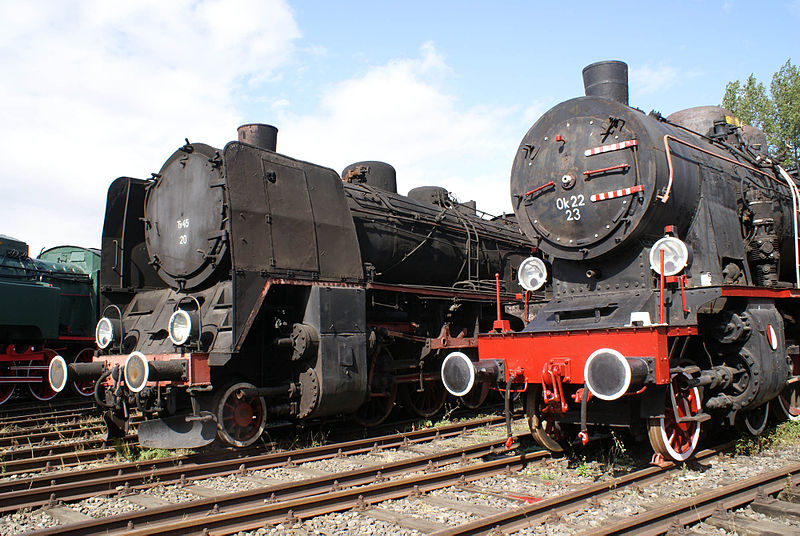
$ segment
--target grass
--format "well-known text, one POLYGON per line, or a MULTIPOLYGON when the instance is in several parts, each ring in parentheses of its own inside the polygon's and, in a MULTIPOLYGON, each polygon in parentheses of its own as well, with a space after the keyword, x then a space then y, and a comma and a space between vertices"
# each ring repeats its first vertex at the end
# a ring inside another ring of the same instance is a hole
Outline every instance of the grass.
POLYGON ((767 429, 762 435, 755 437, 742 437, 737 441, 735 449, 736 454, 743 455, 756 455, 770 449, 790 445, 796 445, 800 444, 800 421, 788 421, 767 429))
POLYGON ((143 449, 138 453, 137 460, 140 461, 145 461, 173 457, 175 454, 175 452, 170 450, 164 449, 160 449, 157 448, 153 449, 143 449))
POLYGON ((540 471, 538 475, 542 480, 548 481, 552 481, 556 479, 557 477, 556 473, 552 471, 546 469, 541 471, 540 471))
POLYGON ((584 478, 592 476, 592 472, 588 464, 584 461, 577 466, 575 470, 577 475, 584 478))
POLYGON ((118 459, 123 459, 127 461, 146 461, 192 454, 195 451, 188 449, 180 449, 174 450, 155 448, 139 448, 126 441, 119 439, 114 439, 112 443, 118 459))
POLYGON ((134 449, 129 442, 123 440, 118 438, 114 438, 112 442, 114 449, 116 453, 116 457, 126 460, 131 460, 135 459, 134 449))

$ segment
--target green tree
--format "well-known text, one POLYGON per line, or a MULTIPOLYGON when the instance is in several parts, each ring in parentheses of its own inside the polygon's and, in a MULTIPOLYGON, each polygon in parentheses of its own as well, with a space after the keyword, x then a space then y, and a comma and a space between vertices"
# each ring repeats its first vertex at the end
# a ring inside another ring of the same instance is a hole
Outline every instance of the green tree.
POLYGON ((727 84, 722 102, 722 106, 733 112, 737 119, 746 124, 763 129, 769 123, 771 104, 764 85, 756 80, 752 72, 743 85, 738 80, 727 84))
POLYGON ((798 166, 800 158, 800 70, 788 60, 773 77, 770 89, 774 106, 771 128, 768 133, 769 141, 779 149, 778 157, 785 163, 798 166), (783 151, 786 155, 780 155, 783 151))
POLYGON ((730 110, 742 122, 762 129, 766 134, 772 154, 784 165, 797 167, 800 159, 800 69, 792 64, 790 59, 772 76, 769 96, 763 83, 758 82, 752 73, 743 84, 739 81, 729 82, 726 86, 721 105, 730 110))

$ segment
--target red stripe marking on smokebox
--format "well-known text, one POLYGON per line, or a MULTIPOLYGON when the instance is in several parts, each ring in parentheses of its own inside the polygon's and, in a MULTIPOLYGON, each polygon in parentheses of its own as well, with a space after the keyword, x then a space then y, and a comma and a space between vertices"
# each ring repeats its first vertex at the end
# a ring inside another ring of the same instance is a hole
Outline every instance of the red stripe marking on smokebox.
POLYGON ((624 196, 630 195, 637 192, 643 191, 644 187, 643 185, 637 185, 632 187, 611 191, 598 194, 594 194, 590 196, 590 200, 594 202, 611 199, 624 196))
POLYGON ((591 149, 587 149, 584 153, 586 157, 602 153, 614 151, 635 146, 638 144, 637 140, 628 140, 622 142, 596 147, 591 149))

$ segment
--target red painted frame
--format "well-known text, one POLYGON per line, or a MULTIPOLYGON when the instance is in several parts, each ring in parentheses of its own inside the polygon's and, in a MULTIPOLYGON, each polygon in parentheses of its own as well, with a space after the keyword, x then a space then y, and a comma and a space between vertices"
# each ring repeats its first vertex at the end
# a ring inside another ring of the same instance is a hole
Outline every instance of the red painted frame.
MULTIPOLYGON (((147 385, 153 386, 159 383, 164 385, 187 386, 205 385, 210 384, 210 368, 208 362, 208 354, 196 352, 183 354, 182 353, 146 355, 148 362, 157 361, 168 361, 174 359, 188 359, 188 380, 183 381, 148 382, 147 385)), ((115 365, 119 365, 121 370, 123 368, 128 355, 106 355, 104 356, 95 356, 94 362, 104 362, 108 370, 115 365)), ((105 383, 110 385, 113 381, 110 376, 105 383)))
POLYGON ((563 371, 561 375, 564 383, 584 385, 584 366, 591 353, 600 348, 613 348, 628 357, 654 357, 656 384, 668 384, 670 378, 669 369, 668 340, 673 337, 698 334, 697 326, 673 327, 660 325, 656 326, 550 332, 489 333, 478 337, 479 359, 501 359, 505 361, 506 380, 521 383, 541 384, 543 380, 543 370, 555 365, 563 371))

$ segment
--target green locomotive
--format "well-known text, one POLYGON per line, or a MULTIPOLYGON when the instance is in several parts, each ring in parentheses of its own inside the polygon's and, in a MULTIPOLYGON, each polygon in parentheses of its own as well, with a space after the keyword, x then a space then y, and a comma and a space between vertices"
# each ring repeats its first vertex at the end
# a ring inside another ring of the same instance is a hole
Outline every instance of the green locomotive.
MULTIPOLYGON (((68 246, 61 246, 44 251, 38 258, 30 258, 26 242, 0 234, 0 405, 10 399, 18 385, 26 385, 32 396, 39 400, 49 400, 56 395, 47 382, 48 363, 59 354, 68 361, 91 361, 94 351, 94 326, 97 314, 97 285, 100 260, 99 250, 68 246)), ((87 396, 93 395, 93 383, 76 382, 73 386, 78 393, 87 396)))

